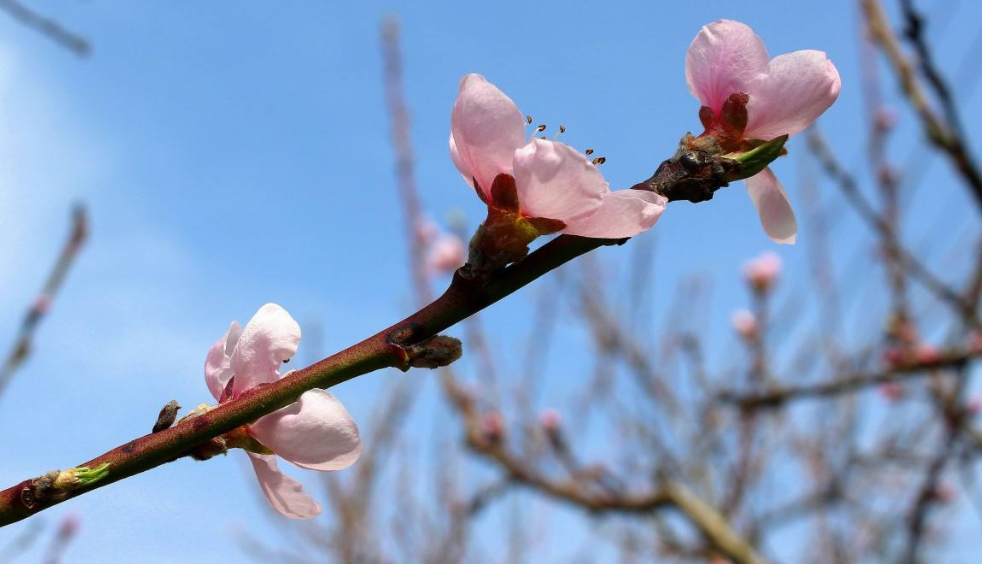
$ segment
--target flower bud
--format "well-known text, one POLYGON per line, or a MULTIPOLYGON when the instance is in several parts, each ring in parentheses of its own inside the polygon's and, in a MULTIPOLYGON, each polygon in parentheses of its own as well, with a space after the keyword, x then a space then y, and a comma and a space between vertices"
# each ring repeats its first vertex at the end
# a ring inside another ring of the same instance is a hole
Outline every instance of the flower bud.
POLYGON ((488 411, 482 417, 480 423, 481 432, 484 440, 490 443, 498 443, 504 438, 505 430, 505 425, 503 417, 499 411, 488 411))
POLYGON ((753 313, 745 309, 741 309, 734 312, 731 318, 731 322, 738 335, 742 338, 748 341, 756 340, 758 333, 758 325, 756 317, 753 313))
POLYGON ((744 277, 748 283, 756 292, 765 293, 771 289, 781 273, 782 267, 782 262, 779 256, 771 251, 767 251, 755 258, 745 262, 743 266, 743 271, 744 277))
POLYGON ((554 434, 560 431, 562 424, 562 417, 559 411, 555 409, 550 408, 542 411, 539 416, 538 421, 543 430, 550 434, 554 434))

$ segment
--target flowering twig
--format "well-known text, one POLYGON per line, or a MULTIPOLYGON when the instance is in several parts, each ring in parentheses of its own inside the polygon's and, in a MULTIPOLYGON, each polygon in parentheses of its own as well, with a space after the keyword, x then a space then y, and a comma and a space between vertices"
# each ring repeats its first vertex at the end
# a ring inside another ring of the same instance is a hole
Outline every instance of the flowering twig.
MULTIPOLYGON (((108 473, 100 479, 72 485, 42 499, 34 496, 37 479, 29 479, 0 492, 0 526, 21 520, 60 502, 145 471, 184 456, 194 447, 293 403, 306 391, 317 388, 326 388, 379 369, 393 367, 409 369, 409 357, 405 348, 421 343, 525 286, 543 275, 575 258, 604 245, 620 244, 626 241, 563 235, 544 245, 520 261, 482 277, 465 277, 458 272, 443 295, 411 316, 353 346, 303 369, 295 371, 274 383, 257 386, 199 416, 184 420, 173 427, 131 441, 80 465, 79 468, 100 468, 108 464, 108 473)), ((726 179, 713 173, 721 165, 715 160, 728 161, 717 155, 697 154, 681 151, 661 165, 657 174, 634 189, 651 189, 670 194, 669 200, 701 198, 726 185, 726 179), (676 164, 679 159, 697 160, 706 166, 686 168, 687 174, 676 164)))
POLYGON ((49 310, 52 302, 61 287, 69 268, 73 263, 88 234, 88 221, 84 207, 78 205, 72 213, 72 224, 69 236, 41 292, 24 316, 16 341, 0 369, 0 398, 4 390, 16 371, 29 356, 34 334, 41 320, 49 310))

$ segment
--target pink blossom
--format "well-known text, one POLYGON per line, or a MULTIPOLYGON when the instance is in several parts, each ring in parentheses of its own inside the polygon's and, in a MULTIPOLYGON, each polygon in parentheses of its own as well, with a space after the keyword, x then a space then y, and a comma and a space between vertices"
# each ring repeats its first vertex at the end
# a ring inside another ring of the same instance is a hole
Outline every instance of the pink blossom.
POLYGON ((558 410, 549 408, 551 409, 544 409, 540 414, 538 420, 541 427, 548 433, 555 433, 559 431, 562 425, 562 416, 558 410))
POLYGON ((748 283, 755 289, 762 292, 769 290, 774 284, 781 273, 782 267, 782 262, 780 256, 773 252, 767 251, 755 258, 745 262, 743 266, 743 274, 748 283))
POLYGON ((734 312, 731 318, 731 322, 738 335, 747 340, 751 340, 756 338, 758 333, 758 325, 756 317, 751 311, 741 309, 734 312))
MULTIPOLYGON (((323 471, 341 470, 353 464, 360 455, 361 443, 357 426, 341 403, 325 390, 315 389, 303 393, 297 402, 263 417, 247 426, 248 435, 282 458, 302 468, 323 471)), ((260 308, 244 328, 234 321, 225 336, 214 344, 207 355, 205 366, 205 380, 213 396, 220 401, 234 398, 254 387, 280 380, 279 367, 296 353, 301 335, 300 326, 283 308, 275 304, 267 304, 260 308)), ((279 471, 275 455, 248 453, 262 490, 270 504, 280 513, 288 517, 301 519, 312 518, 321 513, 321 508, 303 489, 299 483, 279 471)))
MULTIPOLYGON (((686 58, 686 77, 690 91, 703 105, 699 115, 707 134, 718 139, 726 152, 743 152, 753 147, 756 141, 766 141, 785 135, 792 136, 802 131, 835 102, 841 87, 839 73, 823 51, 803 50, 770 58, 762 40, 746 24, 728 20, 720 20, 703 27, 690 46, 686 58)), ((797 231, 796 219, 783 187, 771 171, 766 169, 746 181, 746 187, 758 211, 765 232, 774 242, 793 244, 797 231)))
POLYGON ((538 139, 526 140, 524 116, 511 99, 479 74, 469 74, 462 78, 451 118, 450 152, 455 166, 483 201, 494 207, 506 207, 506 202, 496 201, 496 180, 504 185, 512 181, 517 192, 519 213, 523 217, 561 221, 564 225, 562 231, 569 234, 600 238, 621 238, 633 236, 652 227, 664 210, 667 199, 650 191, 632 189, 612 191, 596 166, 583 154, 560 142, 538 139))
POLYGON ((434 272, 441 273, 453 273, 467 261, 466 249, 464 243, 457 235, 441 233, 432 242, 428 247, 426 257, 427 268, 434 272))

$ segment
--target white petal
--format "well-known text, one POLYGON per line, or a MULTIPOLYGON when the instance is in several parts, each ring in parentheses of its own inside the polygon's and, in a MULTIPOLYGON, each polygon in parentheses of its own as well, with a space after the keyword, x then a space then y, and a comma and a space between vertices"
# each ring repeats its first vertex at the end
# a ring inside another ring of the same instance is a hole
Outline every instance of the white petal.
POLYGON ((770 57, 761 39, 746 24, 729 20, 720 20, 703 27, 689 47, 686 58, 686 79, 691 92, 702 104, 711 108, 718 117, 724 102, 732 93, 747 92, 747 86, 755 76, 766 69, 770 57))
POLYGON ((264 417, 249 426, 250 433, 264 445, 281 457, 303 468, 325 471, 341 470, 348 467, 358 459, 361 451, 361 442, 356 424, 342 404, 325 390, 316 389, 305 392, 297 402, 264 417))
POLYGON ((605 195, 602 204, 596 212, 583 218, 568 223, 563 233, 588 237, 614 239, 631 237, 652 227, 665 209, 668 200, 660 195, 649 191, 626 189, 612 192, 605 195))
POLYGON ((279 471, 274 456, 248 453, 261 488, 267 500, 276 511, 285 516, 296 519, 310 519, 320 515, 322 511, 320 505, 305 492, 301 484, 279 471))
POLYGON ((233 386, 235 396, 259 384, 273 382, 279 379, 279 368, 283 362, 290 359, 296 353, 301 336, 300 326, 281 306, 274 304, 266 304, 259 309, 245 327, 231 356, 230 363, 235 379, 233 386))
POLYGON ((603 195, 609 192, 609 186, 596 166, 589 161, 584 154, 562 143, 539 139, 535 139, 514 153, 514 173, 521 211, 524 216, 553 219, 567 222, 593 213, 601 204, 603 195))
POLYGON ((468 184, 472 185, 471 177, 476 178, 482 190, 488 196, 494 178, 501 173, 511 173, 512 160, 515 150, 525 144, 525 120, 514 102, 481 75, 469 74, 461 79, 459 91, 451 116, 451 154, 458 169, 467 178, 468 184))
POLYGON ((795 215, 787 196, 781 184, 771 170, 768 168, 745 181, 747 190, 759 214, 761 223, 767 235, 776 243, 789 244, 794 244, 797 232, 797 225, 795 215))
POLYGON ((205 369, 205 380, 210 391, 216 400, 220 399, 225 388, 232 375, 232 371, 230 367, 230 355, 243 330, 238 322, 232 322, 225 336, 212 346, 206 358, 205 369))

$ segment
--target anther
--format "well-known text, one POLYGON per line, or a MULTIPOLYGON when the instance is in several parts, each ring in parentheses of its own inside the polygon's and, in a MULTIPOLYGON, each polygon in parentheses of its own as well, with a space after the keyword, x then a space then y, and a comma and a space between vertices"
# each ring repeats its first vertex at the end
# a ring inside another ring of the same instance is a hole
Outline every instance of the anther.
POLYGON ((586 149, 585 154, 588 156, 592 154, 593 154, 594 150, 592 149, 586 149))
POLYGON ((526 116, 526 123, 529 125, 531 125, 533 121, 533 118, 530 116, 526 116))
POLYGON ((537 125, 536 132, 540 133, 546 130, 547 126, 543 124, 538 126, 537 125))
POLYGON ((559 125, 559 129, 557 133, 554 135, 553 140, 554 140, 559 137, 560 134, 565 133, 566 129, 564 125, 559 125))
POLYGON ((600 165, 605 163, 607 158, 603 157, 597 157, 592 160, 593 165, 600 165))

